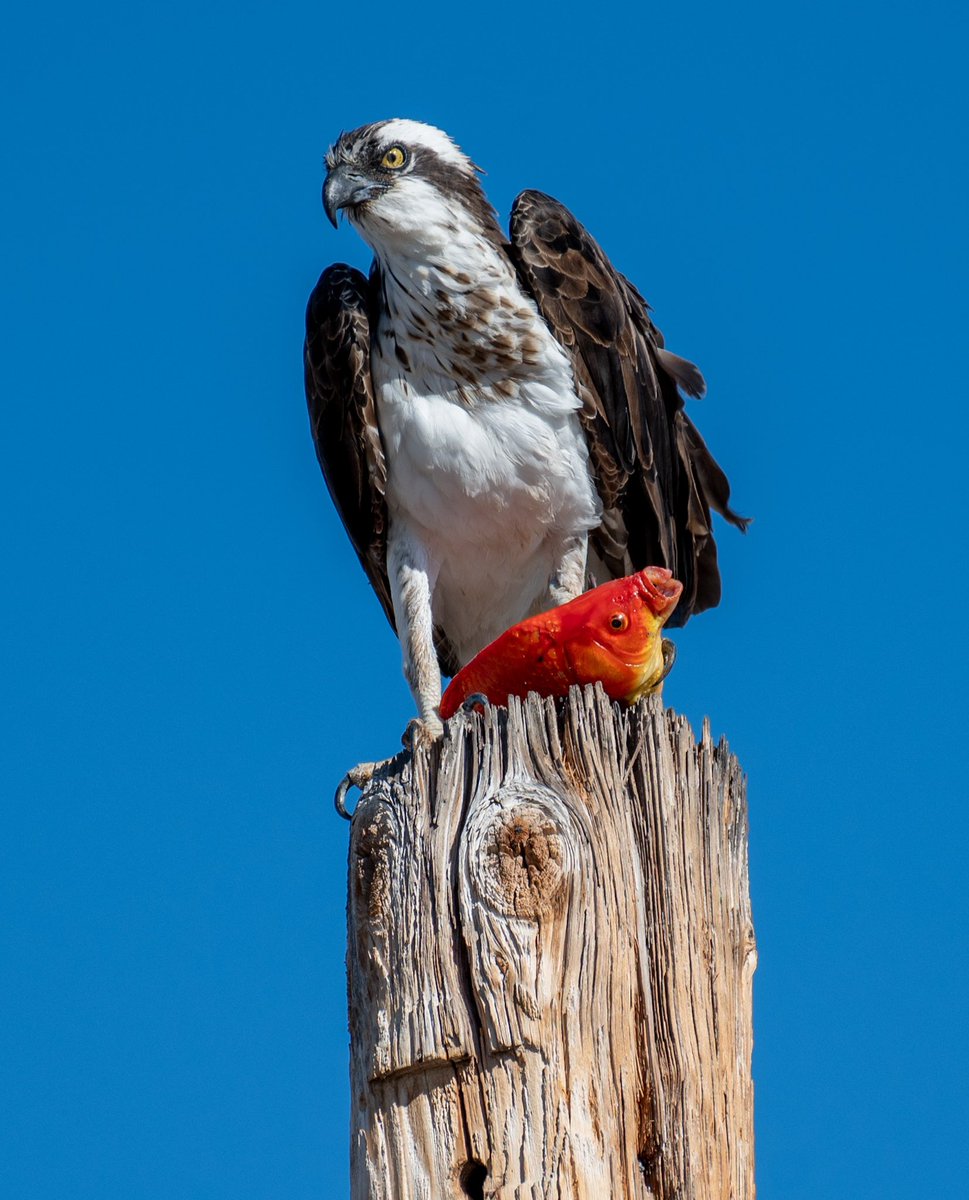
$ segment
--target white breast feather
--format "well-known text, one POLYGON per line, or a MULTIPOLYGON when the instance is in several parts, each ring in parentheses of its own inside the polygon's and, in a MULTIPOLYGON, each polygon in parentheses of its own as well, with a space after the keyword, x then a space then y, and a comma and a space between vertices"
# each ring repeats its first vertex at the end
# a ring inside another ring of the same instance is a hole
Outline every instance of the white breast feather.
POLYGON ((393 234, 385 238, 378 211, 370 213, 362 230, 381 261, 389 313, 378 320, 372 351, 373 380, 388 462, 387 496, 391 519, 390 538, 414 538, 426 551, 435 580, 432 603, 435 620, 445 629, 462 662, 526 614, 548 606, 548 581, 568 541, 598 525, 602 511, 592 482, 570 361, 520 286, 508 261, 429 185, 415 178, 406 196, 395 195, 393 234))

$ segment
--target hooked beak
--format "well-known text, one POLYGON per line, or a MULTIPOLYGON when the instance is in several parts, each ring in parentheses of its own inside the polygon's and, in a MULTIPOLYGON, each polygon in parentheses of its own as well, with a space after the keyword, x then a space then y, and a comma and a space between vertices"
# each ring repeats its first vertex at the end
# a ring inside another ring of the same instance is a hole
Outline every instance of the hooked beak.
POLYGON ((348 164, 340 164, 329 171, 324 184, 322 195, 324 209, 328 218, 336 229, 338 222, 338 211, 344 208, 359 205, 384 189, 382 185, 357 173, 348 164))

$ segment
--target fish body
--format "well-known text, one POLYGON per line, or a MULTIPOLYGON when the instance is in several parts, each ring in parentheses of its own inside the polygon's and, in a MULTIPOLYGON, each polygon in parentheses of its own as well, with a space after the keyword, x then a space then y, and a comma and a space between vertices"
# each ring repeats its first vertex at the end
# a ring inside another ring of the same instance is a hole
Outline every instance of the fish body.
POLYGON ((514 625, 487 646, 454 676, 442 699, 439 712, 443 720, 453 716, 468 697, 481 693, 493 704, 504 705, 511 694, 522 698, 531 690, 545 696, 565 696, 571 686, 600 682, 610 698, 633 703, 656 688, 666 674, 661 629, 675 608, 683 589, 667 568, 648 567, 637 573, 602 585, 565 604, 514 625))

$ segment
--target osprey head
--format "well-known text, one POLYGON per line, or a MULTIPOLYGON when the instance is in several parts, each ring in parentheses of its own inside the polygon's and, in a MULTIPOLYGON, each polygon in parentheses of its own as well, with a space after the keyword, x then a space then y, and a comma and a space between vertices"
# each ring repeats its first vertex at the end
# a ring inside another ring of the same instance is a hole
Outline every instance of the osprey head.
POLYGON ((323 208, 334 227, 340 210, 345 210, 350 221, 374 248, 402 237, 425 239, 440 235, 446 240, 447 228, 456 211, 464 210, 491 233, 497 230, 497 220, 478 183, 478 169, 443 131, 412 120, 393 119, 364 126, 341 135, 326 155, 327 174, 323 189, 323 208))

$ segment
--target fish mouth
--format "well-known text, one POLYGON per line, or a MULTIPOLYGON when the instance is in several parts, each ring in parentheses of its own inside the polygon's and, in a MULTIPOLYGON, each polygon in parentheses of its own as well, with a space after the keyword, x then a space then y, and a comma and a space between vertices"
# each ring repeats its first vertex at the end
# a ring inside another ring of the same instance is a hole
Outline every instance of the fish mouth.
POLYGON ((683 592, 683 584, 674 578, 670 569, 658 567, 647 567, 638 574, 643 601, 656 617, 661 618, 660 624, 664 623, 673 612, 683 592))

